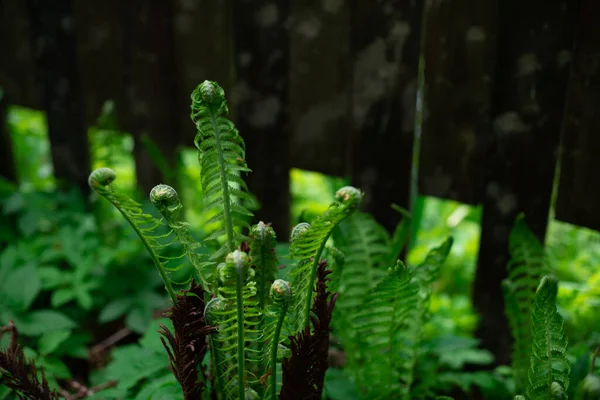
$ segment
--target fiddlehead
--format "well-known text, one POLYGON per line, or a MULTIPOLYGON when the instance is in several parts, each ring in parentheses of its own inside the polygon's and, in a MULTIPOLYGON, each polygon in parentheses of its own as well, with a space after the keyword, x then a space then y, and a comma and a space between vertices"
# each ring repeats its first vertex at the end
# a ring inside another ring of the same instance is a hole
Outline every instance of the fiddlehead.
POLYGON ((268 359, 264 374, 269 376, 269 383, 266 397, 273 400, 277 400, 277 368, 278 352, 281 341, 281 334, 284 321, 292 296, 291 285, 286 281, 279 279, 271 284, 270 295, 271 304, 267 314, 272 321, 265 329, 266 333, 264 343, 269 344, 269 350, 266 355, 268 359))
POLYGON ((331 204, 326 212, 310 225, 306 223, 299 224, 292 230, 290 250, 292 259, 298 260, 296 267, 292 272, 293 284, 295 291, 293 302, 294 332, 298 332, 307 325, 309 321, 315 277, 319 261, 327 240, 336 226, 355 211, 362 199, 363 194, 358 189, 349 186, 339 189, 336 193, 336 200, 331 204))
POLYGON ((248 227, 248 219, 254 215, 243 205, 243 201, 251 201, 246 184, 241 177, 241 173, 250 171, 245 162, 245 144, 232 122, 227 119, 228 109, 223 89, 215 82, 205 81, 193 91, 191 98, 191 118, 196 126, 197 132, 194 142, 198 150, 198 159, 201 170, 201 181, 203 193, 205 213, 213 214, 206 224, 216 223, 218 227, 205 240, 223 239, 224 243, 218 251, 210 257, 214 261, 219 261, 229 252, 234 251, 238 243, 246 239, 238 230, 248 227))
MULTIPOLYGON (((88 182, 91 188, 97 193, 109 201, 124 217, 134 230, 144 245, 158 271, 164 283, 166 289, 173 303, 176 304, 177 300, 176 295, 168 275, 169 270, 165 264, 171 259, 161 256, 159 251, 165 246, 158 242, 169 235, 160 235, 155 232, 162 225, 161 221, 148 214, 143 213, 141 206, 135 201, 116 190, 112 184, 116 178, 116 173, 112 170, 108 168, 101 168, 92 172, 89 177, 88 182)), ((171 269, 172 272, 177 269, 171 269)))
POLYGON ((201 245, 193 239, 187 228, 188 224, 184 222, 180 219, 180 214, 183 207, 175 189, 167 185, 161 184, 154 187, 150 194, 150 200, 162 216, 182 246, 184 251, 181 257, 185 256, 196 270, 205 290, 211 291, 213 275, 209 267, 213 264, 209 262, 203 262, 200 256, 196 251, 201 245))

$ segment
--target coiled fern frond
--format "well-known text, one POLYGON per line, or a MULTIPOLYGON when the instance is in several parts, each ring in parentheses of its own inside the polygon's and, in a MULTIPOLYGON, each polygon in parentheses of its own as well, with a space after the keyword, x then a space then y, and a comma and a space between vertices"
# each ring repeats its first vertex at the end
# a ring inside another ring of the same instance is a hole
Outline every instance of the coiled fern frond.
POLYGON ((527 400, 550 400, 567 399, 566 393, 569 385, 569 376, 571 368, 570 362, 567 358, 567 340, 564 330, 562 317, 558 312, 556 306, 556 299, 558 288, 558 281, 553 275, 543 277, 536 293, 531 317, 533 341, 530 366, 528 376, 529 383, 526 390, 527 400))
POLYGON ((507 267, 508 277, 503 283, 503 288, 505 300, 505 310, 511 329, 514 340, 512 360, 513 373, 515 381, 515 388, 518 393, 524 391, 527 384, 527 372, 529 368, 533 338, 532 336, 531 315, 537 288, 542 277, 551 271, 550 262, 541 244, 527 226, 523 218, 519 216, 509 237, 509 249, 511 257, 507 267))
POLYGON ((248 219, 254 215, 244 206, 243 201, 252 201, 245 182, 241 177, 241 173, 250 171, 245 162, 245 143, 232 122, 226 118, 228 112, 228 108, 223 89, 215 82, 205 80, 191 93, 191 119, 195 123, 197 131, 194 142, 198 150, 198 159, 201 170, 201 181, 204 203, 204 213, 214 214, 206 223, 219 225, 205 240, 223 240, 223 244, 218 251, 211 256, 211 260, 218 262, 228 253, 234 251, 237 245, 247 238, 241 233, 241 229, 249 227, 248 219))
POLYGON ((362 193, 357 188, 347 186, 336 191, 336 199, 324 214, 316 219, 313 224, 303 223, 297 225, 292 231, 290 248, 291 258, 298 261, 291 274, 295 290, 292 314, 294 319, 293 326, 293 334, 308 326, 309 321, 316 273, 318 264, 327 241, 336 226, 355 211, 362 199, 362 193))
POLYGON ((160 234, 156 233, 157 229, 163 225, 161 221, 148 214, 144 213, 140 204, 115 189, 112 184, 116 178, 116 174, 112 169, 106 168, 101 168, 92 172, 88 178, 88 182, 91 188, 97 193, 109 201, 124 217, 134 230, 144 245, 158 271, 164 283, 166 289, 173 303, 177 304, 177 298, 170 279, 168 273, 179 269, 179 267, 169 269, 165 266, 171 259, 160 255, 160 251, 165 245, 160 243, 160 240, 166 238, 169 234, 160 234))
POLYGON ((180 219, 180 214, 183 208, 178 195, 175 189, 168 185, 161 184, 154 187, 150 194, 150 200, 162 216, 176 237, 183 247, 183 254, 195 269, 201 280, 204 290, 210 291, 213 284, 213 271, 209 268, 212 263, 207 262, 195 251, 202 246, 200 243, 194 240, 188 230, 188 224, 180 219))
POLYGON ((242 399, 248 396, 252 397, 256 394, 253 389, 247 387, 247 383, 257 381, 259 377, 247 375, 247 363, 252 362, 257 358, 251 355, 256 344, 261 338, 261 332, 257 329, 262 313, 257 306, 256 295, 257 291, 254 279, 255 274, 250 264, 250 260, 247 254, 238 250, 227 255, 225 262, 218 266, 219 284, 219 297, 206 304, 205 317, 207 324, 217 326, 212 348, 215 363, 217 387, 222 389, 226 399, 242 399))
POLYGON ((408 324, 419 301, 418 294, 419 287, 412 281, 412 276, 408 269, 398 260, 397 264, 388 270, 387 274, 378 285, 367 294, 361 311, 357 314, 354 325, 357 339, 360 343, 358 347, 362 359, 356 363, 364 366, 356 377, 358 381, 358 385, 365 398, 374 399, 387 399, 392 398, 392 394, 406 393, 407 387, 401 373, 400 363, 405 356, 404 344, 398 340, 399 331, 408 324))

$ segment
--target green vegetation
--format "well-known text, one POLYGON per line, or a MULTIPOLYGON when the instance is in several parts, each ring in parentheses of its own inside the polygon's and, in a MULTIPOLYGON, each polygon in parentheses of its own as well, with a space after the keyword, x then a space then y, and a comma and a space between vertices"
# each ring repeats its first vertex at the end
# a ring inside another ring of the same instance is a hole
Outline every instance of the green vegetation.
POLYGON ((57 398, 76 381, 93 391, 87 398, 112 399, 262 399, 326 398, 330 400, 468 398, 481 394, 490 399, 598 399, 598 369, 593 361, 600 348, 600 318, 594 308, 600 303, 597 233, 552 222, 545 249, 519 218, 513 229, 504 299, 515 342, 512 365, 492 368, 494 357, 473 338, 476 318, 469 300, 478 242, 479 210, 451 202, 420 197, 412 216, 406 215, 391 235, 359 207, 364 194, 344 180, 296 170, 291 171, 293 203, 291 218, 295 225, 288 246, 265 221, 250 225, 255 204, 243 178, 250 171, 245 161, 245 143, 229 119, 224 93, 215 82, 204 81, 192 94, 191 118, 197 129, 196 150, 183 152, 179 172, 183 199, 190 199, 185 209, 175 188, 160 184, 143 200, 133 191, 128 144, 111 121, 109 107, 91 132, 96 169, 88 180, 95 194, 93 212, 87 211, 84 200, 76 193, 54 193, 51 174, 35 175, 48 166, 47 148, 41 126, 27 120, 40 118, 23 109, 12 109, 10 122, 16 146, 34 146, 40 165, 19 167, 22 184, 18 189, 5 182, 0 187, 1 224, 0 275, 0 373, 0 399, 15 398, 15 391, 28 399, 57 398), (408 245, 406 263, 399 259, 408 245), (35 368, 26 367, 34 358, 35 368))

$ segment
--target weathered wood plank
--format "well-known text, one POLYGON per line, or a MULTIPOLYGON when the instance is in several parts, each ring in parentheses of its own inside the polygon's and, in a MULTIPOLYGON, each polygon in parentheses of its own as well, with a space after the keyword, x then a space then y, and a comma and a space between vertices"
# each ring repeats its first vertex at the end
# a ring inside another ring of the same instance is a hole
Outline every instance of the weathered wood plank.
POLYGON ((235 45, 235 61, 237 76, 236 88, 244 88, 237 98, 234 104, 237 110, 237 126, 246 141, 247 147, 246 157, 248 164, 253 170, 247 178, 249 189, 258 199, 262 207, 256 214, 257 221, 271 222, 281 241, 289 237, 290 207, 289 170, 290 136, 288 118, 288 93, 289 43, 286 25, 289 12, 289 1, 283 0, 262 2, 259 8, 253 0, 237 0, 234 7, 235 45))
MULTIPOLYGON (((600 3, 593 0, 582 0, 582 9, 580 14, 578 38, 573 58, 573 67, 570 82, 563 141, 563 149, 559 188, 556 209, 556 218, 571 223, 600 230, 600 188, 598 184, 597 174, 600 169, 600 159, 597 154, 600 149, 600 68, 600 31, 598 27, 598 17, 600 13, 600 3)), ((569 56, 565 52, 563 59, 569 56)))
POLYGON ((378 221, 391 231, 402 217, 389 206, 392 202, 409 209, 417 83, 423 2, 409 2, 398 0, 386 0, 374 2, 370 0, 352 1, 352 33, 351 37, 353 61, 352 126, 356 136, 352 142, 352 182, 365 192, 364 209, 372 213, 378 221))
POLYGON ((292 130, 291 149, 291 166, 340 176, 349 174, 350 127, 351 93, 350 24, 350 9, 344 1, 305 0, 292 2, 290 24, 290 114, 292 130))
POLYGON ((10 182, 17 182, 17 178, 16 167, 14 161, 11 137, 8 129, 7 116, 7 100, 2 89, 0 87, 0 178, 3 178, 10 182))
MULTIPOLYGON (((176 83, 180 89, 177 94, 177 118, 181 131, 179 143, 183 146, 193 147, 193 139, 196 133, 195 125, 190 121, 190 95, 197 85, 206 80, 217 81, 224 89, 230 103, 234 103, 237 96, 233 88, 234 71, 233 46, 232 38, 233 34, 232 0, 174 0, 174 49, 175 53, 176 83)), ((235 107, 230 107, 231 118, 235 116, 235 107)))
MULTIPOLYGON (((518 214, 524 212, 526 222, 538 238, 543 241, 547 225, 557 151, 563 116, 569 70, 569 55, 573 46, 575 19, 578 1, 566 2, 559 0, 505 0, 497 2, 499 21, 499 48, 492 109, 494 134, 486 148, 485 179, 486 184, 483 203, 482 231, 478 263, 473 290, 473 303, 481 316, 478 332, 484 346, 495 354, 497 363, 509 362, 510 336, 503 305, 501 283, 506 277, 506 266, 509 259, 508 248, 509 234, 518 214)), ((490 2, 490 7, 496 7, 495 2, 490 2)))
POLYGON ((73 4, 75 16, 74 22, 75 32, 77 39, 77 53, 81 79, 81 84, 86 107, 86 120, 88 125, 94 125, 101 112, 103 104, 108 100, 113 100, 118 103, 121 87, 123 82, 122 77, 124 51, 122 11, 123 4, 122 0, 73 0, 73 4))
POLYGON ((124 48, 125 53, 123 70, 124 76, 122 103, 117 105, 117 112, 125 130, 132 133, 135 145, 134 154, 138 186, 147 194, 156 184, 163 183, 176 184, 161 172, 142 142, 142 138, 145 134, 160 150, 169 168, 176 168, 176 151, 179 133, 175 113, 177 94, 175 75, 173 38, 173 5, 171 0, 160 1, 130 0, 123 5, 124 48))
POLYGON ((427 11, 427 23, 425 27, 425 75, 426 89, 424 99, 424 120, 420 146, 419 187, 420 194, 436 196, 473 204, 480 202, 483 172, 480 167, 482 163, 482 145, 485 135, 489 135, 490 110, 492 98, 492 79, 496 53, 495 11, 490 1, 472 0, 457 0, 442 2, 432 2, 427 11))
POLYGON ((38 83, 41 88, 44 108, 47 114, 48 131, 55 177, 59 182, 77 186, 84 194, 90 190, 87 181, 90 170, 90 162, 87 132, 85 124, 85 112, 76 55, 76 42, 73 17, 73 9, 71 0, 58 0, 50 2, 39 0, 26 0, 31 21, 31 28, 34 46, 35 62, 38 83))
POLYGON ((35 78, 34 59, 29 15, 26 2, 21 0, 1 0, 0 5, 0 55, 0 86, 4 89, 5 95, 11 103, 33 108, 42 108, 41 92, 36 84, 35 78))

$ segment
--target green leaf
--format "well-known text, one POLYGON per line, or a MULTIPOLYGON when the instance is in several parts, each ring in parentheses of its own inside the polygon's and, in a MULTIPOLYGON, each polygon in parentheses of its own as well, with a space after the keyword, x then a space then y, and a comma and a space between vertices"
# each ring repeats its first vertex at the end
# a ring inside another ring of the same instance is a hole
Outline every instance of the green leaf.
POLYGON ((89 292, 88 292, 84 290, 77 290, 76 295, 77 304, 81 306, 84 310, 89 310, 92 308, 93 304, 93 299, 89 292))
POLYGON ((54 331, 74 328, 76 323, 60 312, 52 310, 37 310, 24 315, 20 315, 15 318, 15 323, 19 328, 20 332, 26 335, 35 336, 54 331))
POLYGON ((63 289, 59 289, 53 292, 51 298, 51 305, 54 307, 59 307, 74 299, 75 293, 72 288, 67 288, 63 289))
POLYGON ((68 368, 59 358, 55 357, 45 357, 38 360, 38 365, 43 368, 45 373, 49 376, 59 379, 67 379, 71 378, 71 374, 68 368))
POLYGON ((51 353, 62 343, 69 338, 71 334, 71 330, 66 329, 64 330, 59 330, 46 333, 41 336, 38 345, 38 350, 42 355, 46 355, 51 353))
POLYGON ((65 271, 61 271, 59 268, 52 266, 38 268, 38 275, 41 281, 42 285, 42 289, 46 290, 54 288, 64 283, 69 274, 65 274, 65 271))
POLYGON ((133 305, 133 300, 129 298, 119 298, 109 303, 104 307, 100 313, 98 318, 99 322, 104 323, 114 320, 125 314, 133 305))
POLYGON ((148 328, 150 322, 152 318, 152 310, 148 308, 143 308, 138 306, 129 312, 126 318, 125 323, 127 327, 138 333, 142 334, 146 332, 148 328))
POLYGON ((325 382, 325 393, 330 400, 356 400, 360 399, 359 395, 354 384, 347 371, 343 369, 330 368, 326 371, 325 382))
POLYGON ((41 283, 34 264, 27 264, 9 273, 5 280, 0 283, 0 294, 7 299, 8 304, 16 311, 23 312, 27 310, 40 291, 41 287, 41 283))

